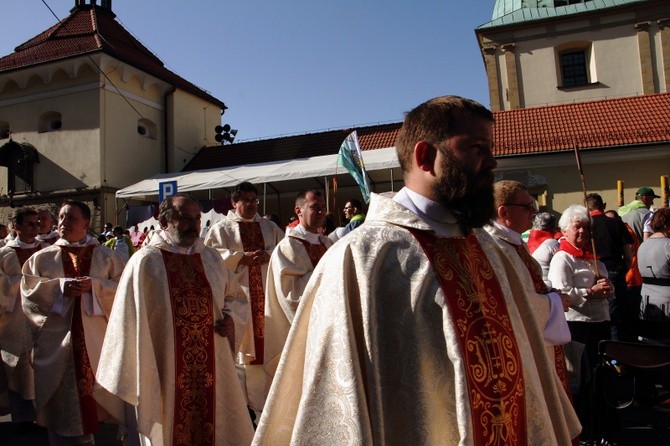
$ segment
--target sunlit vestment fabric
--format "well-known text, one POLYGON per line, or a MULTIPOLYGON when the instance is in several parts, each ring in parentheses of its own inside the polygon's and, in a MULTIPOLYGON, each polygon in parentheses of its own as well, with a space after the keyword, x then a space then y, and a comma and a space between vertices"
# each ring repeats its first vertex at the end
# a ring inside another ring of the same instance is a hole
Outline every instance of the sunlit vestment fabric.
POLYGON ((327 236, 313 234, 312 241, 308 240, 303 231, 288 228, 286 236, 277 246, 270 259, 266 286, 265 317, 265 356, 264 369, 266 374, 267 386, 271 383, 285 342, 303 292, 320 257, 333 243, 327 236), (305 243, 310 245, 312 256, 307 250, 305 243))
POLYGON ((8 241, 0 251, 0 348, 2 352, 2 359, 8 383, 10 389, 20 394, 23 399, 28 400, 34 399, 33 377, 32 368, 29 363, 28 354, 32 346, 32 337, 27 318, 22 308, 20 292, 21 272, 22 263, 26 261, 28 257, 48 245, 38 240, 31 244, 22 243, 17 239, 8 241))
MULTIPOLYGON (((161 250, 170 250, 170 246, 161 235, 155 235, 147 245, 132 256, 121 278, 109 323, 109 330, 102 349, 103 353, 96 378, 102 387, 95 395, 99 402, 118 420, 123 422, 126 416, 122 401, 136 407, 138 431, 151 439, 153 445, 172 445, 176 441, 172 436, 174 423, 185 423, 189 419, 175 420, 175 389, 181 385, 176 379, 175 355, 175 319, 171 304, 171 291, 161 250)), ((215 445, 240 445, 249 443, 254 432, 235 370, 233 357, 227 339, 215 334, 213 338, 215 402, 215 445)), ((246 297, 232 275, 223 265, 222 259, 216 250, 205 247, 201 240, 197 238, 194 252, 200 254, 213 297, 212 306, 214 318, 221 319, 224 313, 233 316, 236 328, 236 340, 241 339, 241 329, 247 321, 238 317, 247 311, 246 297)), ((196 362, 204 364, 209 359, 200 357, 196 362)))
MULTIPOLYGON (((455 327, 433 268, 419 244, 406 228, 428 231, 430 226, 404 207, 389 199, 374 194, 365 224, 329 249, 315 270, 301 300, 254 440, 255 444, 279 445, 292 444, 480 444, 473 432, 486 428, 491 433, 496 427, 471 418, 469 386, 455 327)), ((499 281, 520 354, 524 385, 526 436, 520 444, 566 445, 578 433, 580 428, 548 358, 523 285, 514 269, 484 230, 477 230, 476 235, 499 281)), ((504 444, 505 439, 497 437, 497 444, 504 444)))
MULTIPOLYGON (((35 398, 38 423, 49 427, 60 436, 79 436, 83 434, 82 415, 78 399, 72 339, 72 327, 75 299, 64 297, 62 291, 62 281, 65 276, 62 247, 72 247, 94 245, 89 273, 92 283, 92 292, 81 296, 80 311, 86 350, 92 371, 96 371, 99 361, 101 348, 107 325, 107 319, 111 310, 118 281, 124 266, 120 257, 110 249, 101 245, 93 237, 88 237, 83 245, 70 243, 60 238, 52 245, 33 255, 23 266, 21 288, 23 309, 29 319, 35 338, 34 354, 35 398)), ((100 418, 107 416, 104 412, 97 412, 100 418)))
MULTIPOLYGON (((266 252, 270 255, 275 247, 284 236, 282 230, 274 223, 257 215, 251 220, 244 220, 231 209, 226 217, 213 225, 208 232, 205 240, 205 244, 214 248, 220 253, 227 268, 236 274, 239 282, 248 297, 249 295, 249 267, 238 264, 244 255, 244 249, 240 232, 239 222, 252 221, 260 224, 266 252)), ((240 351, 244 356, 246 362, 253 360, 256 356, 253 337, 254 331, 253 323, 248 323, 246 329, 245 334, 240 346, 240 351)), ((267 274, 268 264, 263 264, 260 269, 261 279, 264 287, 267 274)))

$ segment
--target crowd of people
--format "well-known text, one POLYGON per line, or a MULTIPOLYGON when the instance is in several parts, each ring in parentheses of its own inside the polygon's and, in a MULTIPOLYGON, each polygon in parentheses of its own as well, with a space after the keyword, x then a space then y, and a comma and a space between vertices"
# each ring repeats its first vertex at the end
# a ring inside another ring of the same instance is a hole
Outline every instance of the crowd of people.
POLYGON ((558 216, 537 210, 535 198, 520 181, 494 181, 493 114, 479 103, 453 95, 431 99, 407 113, 395 145, 406 185, 398 193, 374 194, 368 207, 352 196, 342 210, 348 224, 337 229, 320 190, 304 190, 294 199, 295 221, 281 226, 275 214, 260 216, 258 190, 247 181, 232 190, 231 211, 201 235, 201 204, 186 194, 172 195, 159 204, 160 227, 135 243, 123 227, 106 224, 98 238, 91 235, 91 211, 85 203, 69 200, 60 205, 56 222, 47 209, 18 208, 0 255, 0 344, 4 373, 0 373, 0 410, 5 407, 19 430, 37 424, 45 427, 51 445, 93 444, 100 421, 118 424, 120 437, 126 445, 441 444, 573 444, 597 441, 591 388, 599 340, 628 337, 623 321, 640 318, 667 320, 670 312, 670 209, 649 210, 656 196, 651 188, 640 188, 635 201, 610 218, 599 195, 591 193, 584 204, 570 206, 558 216), (527 243, 521 236, 531 228, 527 243))

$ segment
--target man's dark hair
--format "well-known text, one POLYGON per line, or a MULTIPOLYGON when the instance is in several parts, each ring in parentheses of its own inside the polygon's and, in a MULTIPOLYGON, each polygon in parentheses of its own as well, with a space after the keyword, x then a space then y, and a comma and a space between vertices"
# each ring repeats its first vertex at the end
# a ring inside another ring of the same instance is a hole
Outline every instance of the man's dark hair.
POLYGON ((34 209, 29 207, 21 207, 16 210, 13 215, 11 221, 16 225, 23 225, 24 217, 33 215, 37 216, 38 212, 34 209))
POLYGON ((124 232, 124 228, 121 226, 115 226, 112 231, 115 236, 122 235, 124 232))
POLYGON ((162 201, 159 206, 159 215, 158 219, 160 223, 163 228, 167 227, 167 223, 172 220, 173 220, 175 211, 174 206, 174 200, 177 198, 184 198, 189 201, 195 202, 202 211, 200 203, 189 195, 185 193, 177 193, 170 196, 162 201))
POLYGON ((311 192, 312 193, 317 197, 323 197, 323 193, 319 190, 313 189, 309 189, 311 190, 306 190, 299 193, 296 198, 295 202, 295 206, 299 207, 303 206, 306 199, 307 194, 311 192))
POLYGON ((359 200, 355 198, 351 198, 353 199, 349 199, 348 202, 349 203, 358 210, 358 213, 362 213, 364 209, 363 207, 363 203, 359 200))
POLYGON ((251 183, 246 181, 241 183, 234 187, 230 197, 234 203, 240 199, 242 193, 247 192, 252 192, 258 195, 258 189, 251 183))
POLYGON ((399 162, 404 172, 411 170, 414 147, 418 141, 424 141, 436 147, 443 147, 449 138, 461 130, 460 125, 472 116, 477 116, 492 122, 494 118, 492 112, 482 105, 475 101, 457 96, 442 96, 427 101, 406 113, 403 124, 398 134, 395 145, 399 162))
POLYGON ((587 206, 589 211, 597 210, 601 211, 605 209, 605 205, 602 198, 599 194, 595 193, 591 193, 587 195, 586 200, 587 206))
POLYGON ((59 213, 62 208, 67 205, 74 207, 79 209, 81 213, 85 220, 89 220, 90 222, 91 216, 91 211, 88 205, 83 202, 75 200, 64 200, 59 208, 59 213))

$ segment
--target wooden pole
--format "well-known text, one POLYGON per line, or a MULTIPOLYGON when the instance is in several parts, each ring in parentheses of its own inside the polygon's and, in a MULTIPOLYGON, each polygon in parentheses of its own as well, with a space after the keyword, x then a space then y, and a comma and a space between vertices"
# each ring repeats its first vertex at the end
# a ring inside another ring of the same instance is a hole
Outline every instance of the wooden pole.
POLYGON ((594 256, 593 263, 595 270, 595 274, 598 279, 600 276, 597 257, 594 237, 593 234, 593 223, 588 209, 587 196, 587 192, 585 176, 582 167, 581 158, 579 148, 575 143, 575 153, 577 165, 581 181, 584 200, 584 205, 587 210, 589 217, 589 231, 591 242, 592 251, 594 256))

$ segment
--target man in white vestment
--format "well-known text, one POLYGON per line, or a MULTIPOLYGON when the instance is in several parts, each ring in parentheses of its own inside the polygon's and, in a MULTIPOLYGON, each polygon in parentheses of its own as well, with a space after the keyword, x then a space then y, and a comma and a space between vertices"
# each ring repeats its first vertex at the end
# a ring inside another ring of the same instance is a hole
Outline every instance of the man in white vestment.
POLYGON ((250 318, 241 341, 237 359, 240 377, 249 407, 259 413, 263 408, 265 396, 265 375, 263 371, 264 328, 265 286, 269 259, 274 248, 284 236, 284 232, 272 221, 261 217, 258 213, 258 189, 250 182, 242 182, 233 189, 231 199, 233 207, 224 218, 211 227, 205 239, 205 245, 216 248, 222 256, 225 266, 236 275, 247 296, 250 309, 250 318))
POLYGON ((494 184, 495 219, 484 228, 492 237, 511 262, 526 286, 529 300, 533 313, 543 331, 543 337, 548 355, 554 362, 556 371, 568 397, 570 392, 563 345, 569 343, 571 338, 565 315, 569 305, 569 296, 561 293, 554 289, 549 289, 542 278, 542 268, 531 255, 521 237, 522 233, 532 227, 533 218, 537 211, 535 201, 521 181, 503 180, 494 184))
POLYGON ((60 237, 58 233, 54 228, 54 218, 51 211, 48 208, 45 207, 37 209, 40 226, 38 236, 37 234, 37 239, 50 245, 52 244, 60 237))
POLYGON ((300 223, 296 226, 287 230, 286 235, 272 253, 269 264, 266 291, 265 314, 265 358, 266 388, 268 389, 274 375, 286 338, 305 287, 317 263, 333 242, 327 237, 318 232, 323 223, 326 213, 325 199, 320 190, 308 190, 298 194, 294 209, 300 223))
POLYGON ((81 444, 93 444, 93 434, 98 428, 98 421, 108 418, 108 414, 98 406, 92 396, 101 348, 118 281, 125 264, 118 255, 87 234, 90 222, 90 209, 85 203, 69 200, 60 207, 58 219, 60 238, 52 245, 35 253, 23 266, 21 288, 23 309, 29 320, 34 333, 33 363, 35 382, 35 401, 38 424, 47 427, 51 445, 81 444))
MULTIPOLYGON (((9 405, 13 423, 31 423, 36 419, 33 405, 34 393, 32 368, 29 362, 29 353, 32 346, 31 334, 21 302, 20 287, 22 266, 31 255, 48 245, 35 239, 39 231, 38 212, 31 208, 25 207, 16 210, 12 219, 16 237, 8 242, 0 251, 0 346, 4 371, 0 371, 6 378, 9 405)), ((4 380, 0 376, 0 384, 4 380)))
POLYGON ((165 199, 160 206, 160 220, 163 230, 152 238, 151 242, 132 256, 121 278, 109 322, 108 334, 104 341, 97 379, 104 390, 96 391, 96 397, 111 414, 128 427, 129 435, 133 435, 135 429, 153 445, 248 445, 253 437, 253 429, 235 367, 233 353, 237 339, 241 339, 243 326, 247 321, 236 319, 247 311, 246 296, 225 266, 218 252, 205 246, 199 237, 201 210, 199 203, 186 195, 178 194, 165 199))
POLYGON ((489 235, 481 227, 493 217, 493 114, 475 101, 449 96, 432 99, 409 112, 395 142, 406 185, 391 199, 373 194, 364 225, 331 247, 318 264, 302 296, 257 431, 253 444, 360 444, 567 445, 577 434, 580 427, 544 348, 540 327, 532 316, 524 283, 489 235))

